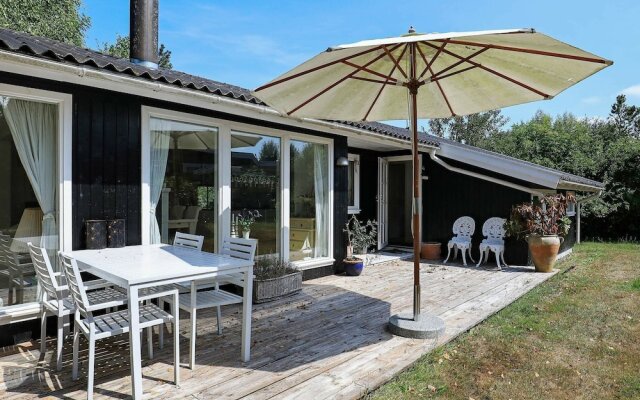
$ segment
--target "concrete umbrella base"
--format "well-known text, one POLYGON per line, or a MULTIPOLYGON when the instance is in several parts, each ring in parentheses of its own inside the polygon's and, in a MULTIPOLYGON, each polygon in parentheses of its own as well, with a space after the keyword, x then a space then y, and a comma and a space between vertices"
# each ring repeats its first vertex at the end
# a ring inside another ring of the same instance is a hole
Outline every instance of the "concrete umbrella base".
POLYGON ((399 314, 391 316, 389 320, 388 329, 392 334, 408 338, 423 339, 429 339, 436 338, 444 333, 445 329, 444 321, 440 318, 430 314, 420 314, 420 317, 418 321, 414 321, 413 314, 407 314, 399 314))

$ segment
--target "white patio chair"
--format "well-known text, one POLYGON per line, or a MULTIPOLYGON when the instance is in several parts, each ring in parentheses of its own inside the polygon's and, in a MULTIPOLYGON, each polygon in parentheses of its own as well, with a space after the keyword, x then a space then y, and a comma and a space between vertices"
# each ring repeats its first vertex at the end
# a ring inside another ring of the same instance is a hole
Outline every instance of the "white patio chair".
POLYGON ((466 258, 466 254, 468 251, 470 260, 475 263, 471 254, 471 239, 475 229, 475 222, 472 217, 464 216, 456 220, 453 225, 453 230, 454 236, 448 243, 448 251, 447 256, 443 263, 447 263, 450 257, 451 250, 454 250, 453 260, 457 258, 458 250, 462 251, 463 264, 467 266, 466 258))
MULTIPOLYGON (((87 289, 80 276, 79 270, 75 259, 60 252, 60 260, 75 307, 75 323, 73 347, 73 363, 72 376, 74 380, 78 379, 78 359, 80 332, 89 340, 89 348, 88 355, 89 361, 87 377, 87 398, 92 400, 95 369, 95 342, 98 340, 130 332, 130 322, 128 318, 128 310, 117 311, 97 316, 92 315, 94 311, 107 309, 120 305, 116 302, 110 301, 92 305, 88 297, 87 289)), ((173 321, 174 341, 174 384, 179 385, 179 319, 177 315, 171 315, 152 303, 140 305, 139 316, 141 330, 173 321)), ((178 302, 178 291, 174 289, 170 292, 139 296, 139 300, 143 302, 159 295, 172 295, 175 307, 178 302)), ((147 346, 151 347, 150 340, 147 346)))
POLYGON ((495 255, 498 270, 501 270, 501 260, 505 267, 509 267, 504 260, 504 256, 505 246, 504 242, 505 230, 504 225, 506 220, 502 218, 492 217, 487 220, 483 225, 482 232, 485 237, 479 245, 480 257, 477 267, 479 267, 483 261, 484 256, 484 263, 486 263, 490 252, 493 251, 495 255))
MULTIPOLYGON (((220 289, 219 286, 222 283, 232 283, 242 285, 244 277, 240 274, 222 277, 218 280, 191 281, 191 291, 188 293, 181 293, 179 296, 179 307, 190 314, 191 330, 189 367, 193 370, 195 363, 196 317, 197 310, 216 307, 217 311, 217 318, 218 334, 222 334, 222 323, 221 306, 233 304, 242 303, 243 297, 220 289), (209 289, 197 291, 207 285, 214 285, 209 289)), ((225 238, 223 242, 223 247, 221 253, 231 257, 246 260, 253 262, 255 255, 257 241, 253 239, 231 238, 225 238)))
MULTIPOLYGON (((40 315, 41 325, 41 343, 40 352, 45 355, 46 350, 46 321, 48 315, 55 315, 57 319, 56 369, 60 370, 62 366, 62 354, 64 335, 64 317, 70 315, 76 310, 68 291, 68 286, 63 283, 65 279, 62 272, 54 272, 51 265, 46 249, 37 247, 28 242, 29 251, 41 290, 41 303, 42 307, 40 315)), ((127 304, 127 296, 121 291, 114 289, 112 284, 100 279, 87 282, 87 297, 90 303, 103 303, 108 302, 115 303, 119 306, 127 304)))
POLYGON ((8 235, 0 233, 0 251, 3 255, 4 262, 7 269, 9 287, 8 294, 8 305, 23 303, 24 297, 24 290, 25 284, 31 284, 26 280, 27 278, 34 279, 35 272, 31 261, 28 254, 21 253, 17 253, 11 250, 13 239, 8 235))

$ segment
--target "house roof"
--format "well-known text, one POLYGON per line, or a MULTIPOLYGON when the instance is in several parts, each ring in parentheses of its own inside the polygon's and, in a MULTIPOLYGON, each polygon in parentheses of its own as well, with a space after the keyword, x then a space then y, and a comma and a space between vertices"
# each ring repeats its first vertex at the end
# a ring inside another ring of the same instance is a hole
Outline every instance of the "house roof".
MULTIPOLYGON (((167 84, 208 93, 258 105, 267 106, 264 102, 252 95, 250 90, 237 86, 173 70, 162 68, 152 69, 132 62, 127 59, 118 58, 86 48, 79 47, 54 40, 8 29, 0 28, 0 50, 12 52, 63 63, 92 68, 131 76, 135 78, 167 84)), ((506 160, 543 171, 558 177, 558 182, 562 181, 599 188, 605 187, 603 183, 507 156, 421 132, 418 139, 423 144, 436 147, 453 147, 471 152, 479 153, 496 160, 506 160)), ((377 122, 365 122, 333 121, 343 125, 403 140, 410 140, 410 135, 408 129, 377 122)))

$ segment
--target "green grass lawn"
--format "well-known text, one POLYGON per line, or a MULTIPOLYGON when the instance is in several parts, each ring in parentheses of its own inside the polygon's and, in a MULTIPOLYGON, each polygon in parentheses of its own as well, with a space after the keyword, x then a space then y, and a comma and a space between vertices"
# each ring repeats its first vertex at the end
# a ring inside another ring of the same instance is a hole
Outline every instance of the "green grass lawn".
POLYGON ((575 247, 573 255, 557 265, 561 272, 457 339, 425 356, 409 369, 371 395, 372 399, 415 399, 419 398, 464 399, 640 399, 640 244, 585 243, 575 247))

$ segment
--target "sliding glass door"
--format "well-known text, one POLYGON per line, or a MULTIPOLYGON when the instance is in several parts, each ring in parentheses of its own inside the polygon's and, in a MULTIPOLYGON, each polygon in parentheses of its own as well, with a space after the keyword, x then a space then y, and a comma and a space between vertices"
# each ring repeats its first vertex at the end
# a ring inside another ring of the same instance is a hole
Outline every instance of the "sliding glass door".
POLYGON ((318 258, 329 257, 329 202, 330 198, 329 179, 328 145, 298 140, 290 140, 290 171, 290 209, 289 260, 294 261, 306 261, 318 258))
POLYGON ((280 169, 280 153, 281 139, 276 137, 231 131, 231 235, 237 237, 242 236, 258 240, 257 255, 271 255, 280 256, 280 204, 281 200, 280 169), (251 218, 255 220, 250 226, 243 226, 241 222, 242 218, 251 218))
POLYGON ((214 251, 216 247, 218 215, 217 199, 218 195, 217 171, 218 159, 218 129, 214 127, 166 119, 152 117, 150 121, 150 203, 150 243, 171 243, 177 231, 205 236, 203 250, 214 251))

